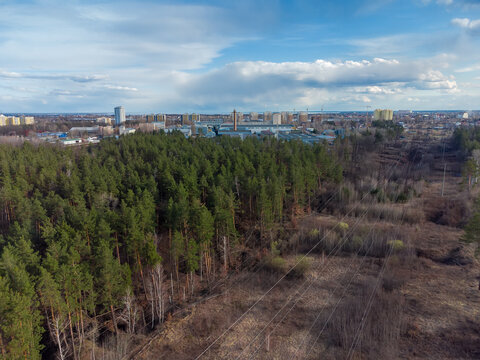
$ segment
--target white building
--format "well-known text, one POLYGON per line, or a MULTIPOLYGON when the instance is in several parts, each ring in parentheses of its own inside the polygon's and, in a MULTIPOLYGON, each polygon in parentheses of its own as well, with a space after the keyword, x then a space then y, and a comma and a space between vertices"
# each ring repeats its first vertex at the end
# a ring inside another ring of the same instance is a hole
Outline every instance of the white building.
POLYGON ((153 129, 156 130, 165 130, 166 126, 165 127, 165 122, 163 121, 157 121, 159 122, 154 122, 153 125, 153 129))
POLYGON ((272 123, 277 125, 282 124, 282 117, 280 113, 274 113, 273 115, 273 119, 272 123))
POLYGON ((134 134, 136 131, 136 129, 132 128, 126 128, 125 126, 121 126, 119 129, 119 135, 125 135, 134 134))

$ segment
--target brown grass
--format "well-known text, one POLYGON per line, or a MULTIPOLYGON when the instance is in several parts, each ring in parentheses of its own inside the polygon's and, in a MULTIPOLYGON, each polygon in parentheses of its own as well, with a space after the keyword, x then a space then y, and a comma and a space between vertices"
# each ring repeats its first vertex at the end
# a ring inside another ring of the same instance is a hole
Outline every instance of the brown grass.
POLYGON ((372 219, 379 219, 384 221, 397 222, 402 222, 412 224, 421 223, 425 221, 425 216, 423 210, 413 206, 384 203, 375 203, 373 204, 352 204, 347 207, 347 212, 356 217, 362 216, 365 211, 367 212, 367 218, 372 219))
POLYGON ((403 296, 397 291, 387 291, 379 287, 375 289, 376 279, 371 279, 361 283, 356 294, 341 305, 334 314, 328 326, 328 339, 331 344, 342 349, 345 355, 349 350, 359 329, 361 329, 356 350, 357 356, 361 353, 368 358, 373 359, 388 358, 392 359, 398 357, 398 342, 405 329, 405 324, 402 313, 404 302, 403 296), (374 293, 372 305, 362 325, 362 319, 372 293, 374 293))

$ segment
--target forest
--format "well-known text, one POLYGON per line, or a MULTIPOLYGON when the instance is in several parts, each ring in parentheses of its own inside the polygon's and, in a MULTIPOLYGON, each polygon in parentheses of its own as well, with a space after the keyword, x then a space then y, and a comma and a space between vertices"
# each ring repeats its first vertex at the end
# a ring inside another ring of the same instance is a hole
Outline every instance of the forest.
POLYGON ((339 184, 342 180, 342 167, 325 144, 307 145, 300 142, 250 138, 185 139, 182 134, 137 134, 116 139, 106 139, 96 146, 73 148, 25 143, 19 146, 2 145, 0 149, 0 359, 38 359, 42 358, 79 359, 88 351, 92 351, 108 334, 133 333, 164 321, 174 300, 165 284, 174 287, 193 292, 198 277, 208 282, 229 270, 235 244, 244 242, 248 230, 255 229, 255 241, 248 243, 259 249, 271 246, 267 231, 277 224, 294 222, 296 216, 312 209, 318 196, 328 184, 339 184))
MULTIPOLYGON (((453 146, 462 153, 465 161, 463 168, 463 174, 466 180, 469 190, 476 184, 477 184, 480 176, 480 127, 475 127, 473 128, 459 128, 455 130, 452 140, 453 146)), ((468 242, 473 242, 480 243, 480 198, 478 198, 474 205, 471 218, 465 229, 464 240, 468 242)))

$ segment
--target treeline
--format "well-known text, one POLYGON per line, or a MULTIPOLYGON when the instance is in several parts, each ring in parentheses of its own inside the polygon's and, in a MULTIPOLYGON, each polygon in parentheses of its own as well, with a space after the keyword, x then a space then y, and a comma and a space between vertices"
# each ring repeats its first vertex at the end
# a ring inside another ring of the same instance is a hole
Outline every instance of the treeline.
POLYGON ((274 224, 288 221, 309 208, 326 182, 341 182, 342 170, 324 145, 306 145, 302 143, 250 138, 243 141, 231 138, 187 139, 181 134, 136 135, 106 140, 94 147, 69 149, 51 146, 0 146, 0 359, 38 359, 45 350, 61 359, 80 359, 87 349, 92 351, 100 336, 106 332, 137 332, 141 312, 144 324, 146 315, 151 325, 163 320, 166 307, 162 285, 168 273, 168 283, 200 274, 204 278, 212 278, 220 266, 227 268, 228 254, 234 243, 241 240, 245 229, 258 229, 259 241, 274 224))
MULTIPOLYGON (((469 189, 478 183, 478 179, 480 176, 480 127, 474 126, 476 127, 462 127, 455 129, 452 139, 452 144, 455 150, 459 150, 463 156, 465 161, 463 167, 463 174, 466 179, 469 189)), ((471 216, 464 230, 463 240, 467 242, 475 242, 480 243, 480 198, 474 202, 471 216)))
POLYGON ((459 150, 465 162, 463 166, 463 175, 468 185, 469 189, 477 183, 480 176, 480 127, 469 127, 471 128, 462 127, 456 129, 452 138, 452 144, 455 150, 459 150))
MULTIPOLYGON (((403 126, 397 123, 392 121, 379 120, 375 120, 371 123, 373 127, 379 129, 384 129, 385 131, 384 136, 389 140, 391 140, 397 138, 402 135, 402 134, 404 130, 403 126)), ((384 140, 382 134, 378 132, 376 132, 376 138, 377 142, 380 142, 384 140)))
POLYGON ((460 127, 455 129, 452 139, 452 144, 455 149, 462 151, 463 155, 467 157, 472 154, 475 149, 480 149, 480 127, 474 126, 476 127, 460 127))

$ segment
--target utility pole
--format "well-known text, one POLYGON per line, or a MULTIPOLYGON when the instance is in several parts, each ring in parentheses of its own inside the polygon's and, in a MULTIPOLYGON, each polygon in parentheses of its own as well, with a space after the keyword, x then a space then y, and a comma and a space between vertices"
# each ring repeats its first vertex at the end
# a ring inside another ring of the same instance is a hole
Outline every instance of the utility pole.
POLYGON ((367 113, 366 122, 369 123, 369 109, 372 107, 368 105, 366 107, 367 113))
POLYGON ((441 195, 443 198, 444 194, 445 181, 446 171, 445 153, 445 142, 444 140, 443 147, 442 158, 442 162, 444 162, 444 166, 443 177, 442 186, 441 195))
POLYGON ((446 163, 444 163, 443 179, 442 184, 441 196, 443 197, 444 195, 445 178, 446 170, 446 163))
POLYGON ((226 236, 223 236, 224 253, 224 267, 225 275, 227 272, 227 243, 226 239, 227 240, 226 236))

